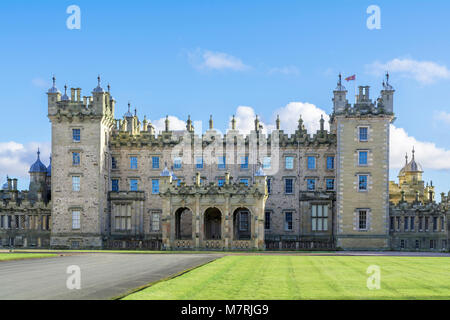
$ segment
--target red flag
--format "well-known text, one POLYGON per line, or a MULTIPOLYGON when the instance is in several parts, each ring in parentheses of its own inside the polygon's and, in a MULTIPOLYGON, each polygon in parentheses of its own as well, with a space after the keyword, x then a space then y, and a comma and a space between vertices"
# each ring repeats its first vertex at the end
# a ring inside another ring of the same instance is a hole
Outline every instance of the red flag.
POLYGON ((356 80, 356 75, 352 75, 352 76, 345 78, 346 81, 356 80))

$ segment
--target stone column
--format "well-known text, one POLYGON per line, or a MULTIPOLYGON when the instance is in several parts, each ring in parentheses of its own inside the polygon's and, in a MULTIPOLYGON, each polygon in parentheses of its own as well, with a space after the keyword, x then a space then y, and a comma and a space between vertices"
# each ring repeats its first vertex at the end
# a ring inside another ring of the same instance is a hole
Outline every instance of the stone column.
POLYGON ((193 236, 192 236, 194 243, 194 247, 197 249, 201 248, 200 247, 200 222, 201 218, 200 207, 200 199, 199 195, 196 195, 195 200, 195 208, 192 217, 193 215, 193 221, 192 228, 193 236))

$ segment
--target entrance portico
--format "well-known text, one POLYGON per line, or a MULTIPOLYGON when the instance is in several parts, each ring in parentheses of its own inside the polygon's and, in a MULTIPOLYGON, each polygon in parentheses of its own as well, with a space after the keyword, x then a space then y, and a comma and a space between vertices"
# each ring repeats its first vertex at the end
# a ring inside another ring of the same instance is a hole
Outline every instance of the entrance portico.
POLYGON ((161 178, 161 190, 160 195, 163 200, 162 225, 163 248, 167 250, 180 250, 184 249, 199 250, 203 249, 228 250, 239 249, 264 250, 264 211, 267 198, 267 190, 266 177, 262 175, 255 176, 254 183, 248 186, 242 183, 238 184, 230 184, 230 175, 226 174, 225 184, 219 187, 217 184, 201 185, 198 176, 194 185, 190 185, 173 183, 170 175, 165 176, 163 171, 161 178), (186 221, 185 215, 191 217, 191 221, 186 221), (188 237, 187 230, 191 230, 192 236, 188 237), (191 211, 191 215, 186 214, 191 211))

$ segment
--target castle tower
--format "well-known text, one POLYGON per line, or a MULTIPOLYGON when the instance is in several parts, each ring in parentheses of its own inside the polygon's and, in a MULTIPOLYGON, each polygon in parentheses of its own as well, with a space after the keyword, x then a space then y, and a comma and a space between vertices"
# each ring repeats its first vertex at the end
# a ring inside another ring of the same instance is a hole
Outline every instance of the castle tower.
POLYGON ((29 172, 30 176, 29 195, 28 193, 29 200, 34 201, 47 201, 47 185, 46 181, 47 175, 47 167, 41 162, 40 157, 40 152, 38 149, 37 155, 37 159, 33 165, 31 166, 29 172))
POLYGON ((107 192, 109 188, 109 137, 114 124, 114 101, 111 97, 109 92, 105 92, 101 86, 99 77, 97 86, 92 93, 92 97, 85 97, 81 100, 81 89, 71 89, 71 99, 52 101, 54 94, 49 92, 49 105, 48 116, 52 124, 52 189, 52 225, 51 247, 56 248, 102 248, 102 236, 108 232, 107 207, 107 192))
MULTIPOLYGON (((381 249, 389 247, 388 228, 389 204, 389 133, 390 125, 394 118, 392 113, 373 103, 369 97, 369 86, 361 86, 354 106, 342 110, 342 105, 337 104, 341 90, 335 90, 333 99, 335 107, 331 121, 337 135, 337 227, 336 234, 337 246, 346 249, 381 249)), ((390 86, 392 94, 395 91, 390 86)))

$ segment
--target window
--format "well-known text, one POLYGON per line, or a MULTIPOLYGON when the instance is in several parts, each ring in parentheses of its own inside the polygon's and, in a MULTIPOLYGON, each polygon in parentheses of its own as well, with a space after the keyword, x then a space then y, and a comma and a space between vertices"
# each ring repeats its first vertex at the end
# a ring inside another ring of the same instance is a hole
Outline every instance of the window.
POLYGON ((79 166, 80 164, 80 153, 74 152, 72 154, 73 158, 72 156, 73 160, 73 165, 75 166, 79 166))
POLYGON ((359 214, 358 219, 359 217, 358 224, 359 230, 367 230, 367 210, 359 210, 359 214))
POLYGON ((268 230, 270 229, 271 225, 271 213, 270 211, 266 211, 265 214, 265 229, 268 230))
POLYGON ((243 169, 248 169, 249 160, 248 156, 243 156, 242 158, 241 156, 241 161, 240 168, 243 169))
POLYGON ((226 158, 225 156, 222 156, 218 157, 218 169, 226 169, 226 158))
POLYGON ((156 232, 160 230, 160 214, 155 212, 153 213, 152 213, 151 230, 154 232, 156 232))
POLYGON ((267 185, 268 193, 271 194, 272 180, 273 179, 269 178, 267 180, 267 185))
POLYGON ((409 217, 404 217, 404 230, 407 231, 408 231, 409 227, 409 217))
POLYGON ((401 239, 403 240, 400 240, 400 248, 403 249, 405 248, 405 240, 401 239))
POLYGON ((313 170, 316 169, 316 157, 310 156, 308 157, 307 158, 307 167, 309 170, 313 170))
POLYGON ((423 229, 423 217, 419 217, 418 220, 419 218, 419 231, 422 231, 423 229))
POLYGON ((293 230, 293 213, 291 212, 285 212, 285 229, 286 231, 293 230))
POLYGON ((420 240, 415 240, 415 249, 420 249, 420 240))
POLYGON ((368 180, 368 176, 366 175, 360 175, 358 176, 359 180, 359 191, 367 191, 368 189, 367 184, 368 180))
POLYGON ((134 169, 134 170, 138 168, 138 162, 137 157, 133 157, 135 156, 131 157, 130 158, 130 169, 134 169))
POLYGON ((359 166, 367 166, 368 162, 368 152, 366 151, 359 151, 358 162, 359 166))
POLYGON ((175 157, 173 161, 174 165, 174 169, 181 169, 182 167, 182 161, 181 157, 176 157, 176 159, 175 157))
POLYGON ((203 169, 203 157, 196 157, 196 168, 199 169, 203 169))
POLYGON ((72 190, 75 192, 79 192, 80 190, 80 177, 78 176, 73 176, 72 179, 72 190))
POLYGON ((221 178, 219 179, 218 180, 218 186, 221 187, 225 184, 225 179, 221 178))
POLYGON ((263 162, 263 169, 271 169, 271 157, 264 157, 263 162))
POLYGON ((116 213, 114 219, 115 226, 114 226, 116 231, 130 231, 131 229, 131 206, 129 205, 117 205, 116 208, 116 213))
POLYGON ((131 179, 130 182, 130 191, 138 191, 138 180, 136 179, 131 179))
POLYGON ((415 230, 415 217, 410 217, 410 230, 413 231, 415 230))
POLYGON ((153 157, 152 158, 152 169, 159 169, 160 167, 160 158, 156 156, 155 156, 153 157))
POLYGON ((367 142, 368 140, 368 127, 360 127, 359 130, 359 141, 362 142, 367 142))
POLYGON ((433 217, 433 232, 436 232, 438 228, 437 229, 438 225, 437 227, 438 222, 438 218, 437 217, 433 217))
POLYGON ((285 157, 285 169, 289 169, 290 170, 294 168, 294 158, 292 156, 289 156, 285 157))
POLYGON ((327 231, 328 229, 328 205, 313 205, 311 206, 312 226, 312 231, 327 231))
POLYGON ((440 218, 441 224, 441 231, 444 232, 445 230, 445 221, 444 217, 442 217, 440 218))
POLYGON ((119 190, 119 180, 117 179, 112 179, 112 191, 114 192, 118 192, 119 190))
POLYGON ((430 249, 435 249, 436 247, 436 240, 430 240, 430 249))
POLYGON ((159 194, 159 180, 157 179, 153 179, 152 182, 152 194, 159 194))
POLYGON ((79 129, 74 129, 72 130, 73 142, 80 142, 81 140, 81 130, 79 129))
POLYGON ((240 179, 240 183, 242 183, 246 185, 247 186, 249 186, 249 179, 240 179))
POLYGON ((393 231, 394 231, 395 227, 394 217, 390 217, 390 230, 393 231))
POLYGON ((293 180, 292 178, 288 178, 286 179, 285 180, 285 193, 288 194, 293 194, 293 180))
POLYGON ((335 165, 334 164, 335 158, 332 156, 328 156, 327 159, 327 168, 328 170, 332 170, 335 169, 335 165))
POLYGON ((447 240, 442 240, 442 249, 447 249, 447 240))
POLYGON ((239 229, 241 231, 248 231, 249 221, 249 213, 247 212, 240 212, 239 229))
POLYGON ((400 231, 401 223, 400 217, 396 217, 397 223, 397 231, 400 231))
POLYGON ((310 191, 314 191, 316 187, 316 180, 314 179, 307 179, 307 190, 310 191))
POLYGON ((112 169, 117 169, 117 161, 115 157, 111 157, 111 165, 112 169))
POLYGON ((72 229, 75 230, 79 230, 81 228, 80 215, 80 211, 72 211, 72 229))
POLYGON ((429 218, 427 217, 425 217, 425 230, 428 231, 429 229, 429 218))
POLYGON ((331 191, 334 190, 334 184, 335 180, 333 179, 326 179, 326 189, 327 191, 331 191))

